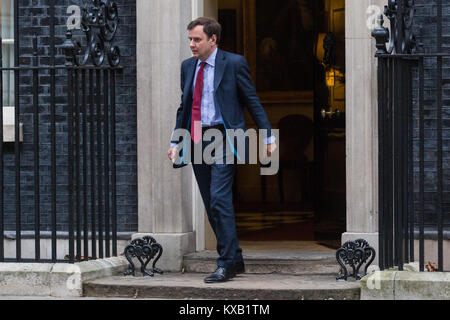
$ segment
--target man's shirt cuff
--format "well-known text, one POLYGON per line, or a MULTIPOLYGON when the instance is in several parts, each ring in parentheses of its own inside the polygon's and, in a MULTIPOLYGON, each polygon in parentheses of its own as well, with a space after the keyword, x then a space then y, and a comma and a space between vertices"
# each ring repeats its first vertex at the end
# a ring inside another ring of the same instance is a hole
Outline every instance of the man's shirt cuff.
POLYGON ((266 140, 266 144, 271 144, 275 142, 276 138, 276 137, 272 135, 272 136, 267 138, 266 140))

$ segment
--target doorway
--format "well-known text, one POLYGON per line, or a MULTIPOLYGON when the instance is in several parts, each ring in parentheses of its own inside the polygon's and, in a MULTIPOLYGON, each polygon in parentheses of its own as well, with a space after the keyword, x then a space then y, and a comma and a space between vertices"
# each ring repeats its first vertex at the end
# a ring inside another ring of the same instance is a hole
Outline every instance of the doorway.
MULTIPOLYGON (((341 234, 345 231, 346 208, 345 173, 345 0, 290 0, 268 1, 246 0, 218 0, 218 19, 223 27, 220 49, 244 55, 247 59, 258 94, 273 128, 280 128, 280 137, 277 143, 280 149, 280 170, 276 176, 259 176, 260 165, 238 166, 234 188, 234 199, 238 235, 241 241, 314 241, 333 248, 339 247, 341 234)), ((256 128, 250 114, 246 112, 247 128, 256 128)))

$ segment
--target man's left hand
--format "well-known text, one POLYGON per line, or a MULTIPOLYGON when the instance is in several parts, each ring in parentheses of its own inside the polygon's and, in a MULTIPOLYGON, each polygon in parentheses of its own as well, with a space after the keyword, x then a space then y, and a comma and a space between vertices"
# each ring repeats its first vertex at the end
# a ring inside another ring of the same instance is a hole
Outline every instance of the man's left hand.
POLYGON ((275 142, 274 143, 268 144, 267 147, 267 156, 270 157, 275 150, 276 150, 277 146, 275 142))

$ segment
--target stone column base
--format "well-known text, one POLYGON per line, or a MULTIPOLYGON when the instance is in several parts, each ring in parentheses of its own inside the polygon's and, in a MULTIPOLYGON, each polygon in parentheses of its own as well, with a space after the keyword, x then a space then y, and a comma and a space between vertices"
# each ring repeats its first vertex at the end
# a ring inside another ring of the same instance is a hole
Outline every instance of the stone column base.
MULTIPOLYGON (((183 258, 185 254, 194 252, 195 250, 196 241, 195 232, 189 232, 187 233, 137 233, 132 235, 132 239, 141 238, 147 235, 152 237, 163 247, 163 253, 157 263, 156 266, 164 271, 175 272, 180 272, 183 266, 183 258)), ((150 261, 149 266, 154 262, 150 261)), ((136 266, 137 270, 140 266, 136 266)))
POLYGON ((378 248, 378 232, 372 233, 360 233, 346 232, 342 234, 341 241, 341 245, 348 241, 353 241, 357 239, 362 239, 366 240, 369 244, 369 245, 375 249, 376 255, 374 260, 371 265, 378 265, 379 263, 378 257, 379 253, 378 248))

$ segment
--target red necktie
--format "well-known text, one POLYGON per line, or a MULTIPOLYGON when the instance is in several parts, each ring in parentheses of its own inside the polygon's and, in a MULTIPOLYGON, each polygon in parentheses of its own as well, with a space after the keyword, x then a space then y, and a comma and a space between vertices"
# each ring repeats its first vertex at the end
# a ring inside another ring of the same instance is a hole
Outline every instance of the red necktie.
POLYGON ((191 126, 191 137, 194 143, 198 143, 201 138, 201 102, 202 98, 203 88, 204 68, 207 62, 201 62, 199 71, 198 71, 195 85, 193 101, 192 107, 191 126))

